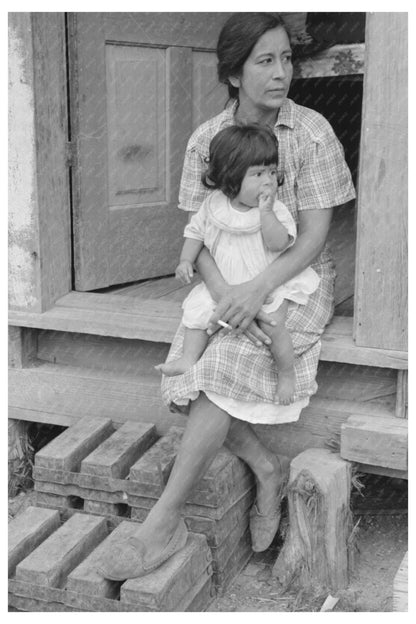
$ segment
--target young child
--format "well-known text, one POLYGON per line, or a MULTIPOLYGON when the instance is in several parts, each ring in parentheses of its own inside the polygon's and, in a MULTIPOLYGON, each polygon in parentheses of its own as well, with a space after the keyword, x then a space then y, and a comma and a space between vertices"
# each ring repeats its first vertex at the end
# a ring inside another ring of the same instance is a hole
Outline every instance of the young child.
MULTIPOLYGON (((271 130, 255 125, 226 127, 211 140, 208 169, 203 178, 204 185, 213 190, 202 204, 198 212, 193 215, 184 232, 185 240, 175 276, 185 284, 190 283, 193 276, 193 265, 204 244, 208 248, 226 282, 232 285, 251 280, 293 243, 296 237, 296 225, 286 206, 276 199, 278 152, 277 139, 271 130)), ((285 325, 289 300, 303 305, 319 285, 319 276, 310 266, 297 276, 273 291, 262 309, 276 321, 274 327, 260 322, 260 327, 271 339, 270 349, 278 370, 276 402, 286 405, 292 402, 295 389, 294 356, 292 341, 285 325)), ((155 367, 168 377, 182 374, 198 361, 206 347, 209 337, 206 330, 216 305, 205 284, 201 283, 192 290, 183 303, 185 332, 182 357, 155 367)))

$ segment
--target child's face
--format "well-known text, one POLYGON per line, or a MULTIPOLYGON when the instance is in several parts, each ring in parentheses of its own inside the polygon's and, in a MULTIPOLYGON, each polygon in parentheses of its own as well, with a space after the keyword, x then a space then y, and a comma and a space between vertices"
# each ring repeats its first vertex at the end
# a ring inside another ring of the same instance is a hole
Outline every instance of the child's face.
POLYGON ((259 202, 259 196, 263 193, 272 194, 276 193, 277 187, 277 167, 274 163, 270 165, 258 165, 249 167, 243 179, 239 193, 231 202, 234 208, 238 208, 247 209, 258 206, 259 202))

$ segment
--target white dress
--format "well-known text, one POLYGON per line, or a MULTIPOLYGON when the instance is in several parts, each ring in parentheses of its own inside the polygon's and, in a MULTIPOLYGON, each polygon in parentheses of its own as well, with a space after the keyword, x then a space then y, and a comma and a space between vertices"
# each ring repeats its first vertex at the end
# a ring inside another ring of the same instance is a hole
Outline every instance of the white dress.
MULTIPOLYGON (((239 284, 251 280, 265 269, 282 252, 273 252, 268 249, 263 240, 260 223, 260 210, 255 207, 243 213, 233 208, 230 201, 222 192, 217 190, 208 196, 196 214, 191 219, 184 232, 185 237, 203 241, 210 252, 226 282, 230 284, 239 284)), ((268 313, 276 311, 285 299, 301 304, 306 304, 309 295, 317 289, 320 279, 313 268, 309 267, 272 292, 267 303, 261 309, 268 313)), ((194 288, 183 302, 183 323, 186 327, 194 329, 206 329, 215 307, 215 303, 203 282, 194 288)), ((284 204, 276 199, 273 208, 274 214, 287 229, 293 245, 296 238, 296 225, 289 211, 284 204)))

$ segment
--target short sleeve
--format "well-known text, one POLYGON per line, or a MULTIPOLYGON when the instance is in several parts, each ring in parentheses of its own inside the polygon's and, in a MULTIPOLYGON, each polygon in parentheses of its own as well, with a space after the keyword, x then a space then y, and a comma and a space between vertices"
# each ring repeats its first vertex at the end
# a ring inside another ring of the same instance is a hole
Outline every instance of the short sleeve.
POLYGON ((210 190, 205 188, 201 181, 202 175, 206 169, 206 165, 202 156, 199 152, 196 147, 188 147, 185 154, 184 164, 182 174, 179 195, 179 202, 178 207, 183 210, 197 212, 203 201, 207 196, 210 190))
POLYGON ((290 244, 293 244, 296 239, 297 235, 297 230, 295 222, 290 212, 284 203, 276 199, 273 207, 273 211, 277 218, 287 230, 290 237, 292 237, 292 240, 290 244))
POLYGON ((330 125, 326 122, 321 133, 309 141, 302 156, 300 169, 297 178, 297 192, 298 210, 325 209, 346 203, 356 196, 349 169, 345 161, 343 148, 330 125))
POLYGON ((198 211, 191 218, 189 222, 186 226, 184 230, 184 237, 193 239, 198 240, 203 242, 205 238, 207 215, 206 203, 203 202, 198 211))

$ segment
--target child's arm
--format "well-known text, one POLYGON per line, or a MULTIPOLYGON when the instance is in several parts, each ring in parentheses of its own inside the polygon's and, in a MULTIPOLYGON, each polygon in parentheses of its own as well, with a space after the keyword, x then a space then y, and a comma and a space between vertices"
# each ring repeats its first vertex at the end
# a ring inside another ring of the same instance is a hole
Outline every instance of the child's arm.
POLYGON ((278 219, 273 211, 274 199, 275 199, 274 194, 267 195, 263 194, 259 198, 260 221, 263 238, 269 250, 277 252, 281 252, 285 250, 293 239, 289 234, 286 228, 278 219))
POLYGON ((181 252, 179 265, 177 267, 174 276, 184 284, 188 284, 191 282, 194 273, 193 266, 201 250, 204 245, 203 241, 191 238, 186 238, 181 252))

